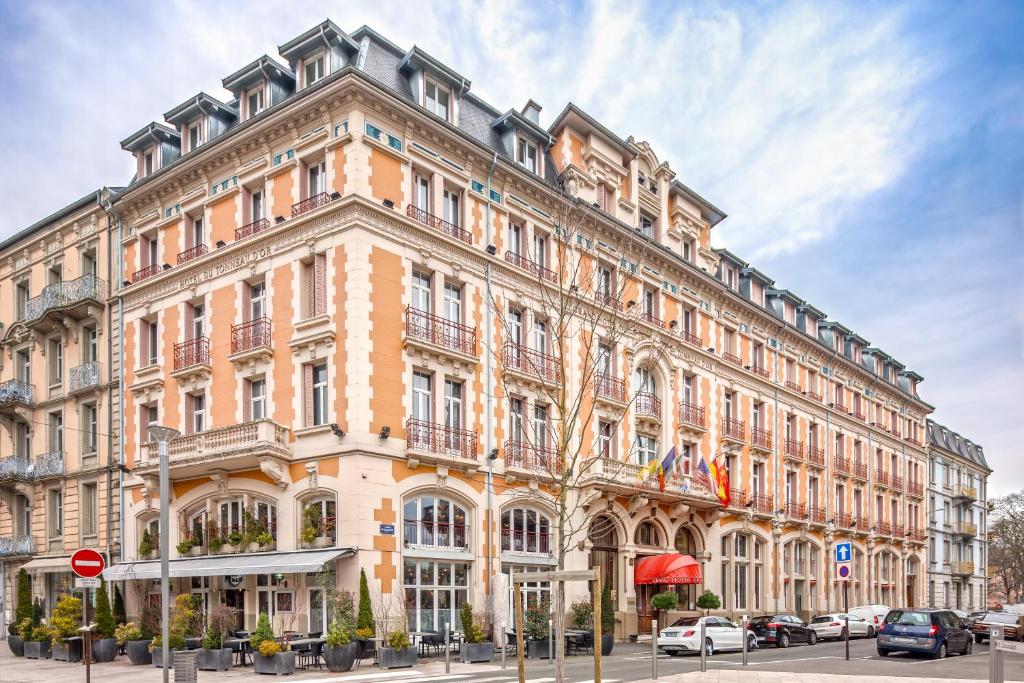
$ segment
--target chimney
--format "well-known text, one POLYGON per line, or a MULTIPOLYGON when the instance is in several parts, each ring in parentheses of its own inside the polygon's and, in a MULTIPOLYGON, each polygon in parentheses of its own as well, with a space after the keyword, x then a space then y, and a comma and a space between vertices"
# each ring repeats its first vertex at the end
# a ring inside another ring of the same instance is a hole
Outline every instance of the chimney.
POLYGON ((526 118, 532 122, 539 125, 539 114, 542 108, 540 105, 531 99, 526 103, 520 113, 526 118))

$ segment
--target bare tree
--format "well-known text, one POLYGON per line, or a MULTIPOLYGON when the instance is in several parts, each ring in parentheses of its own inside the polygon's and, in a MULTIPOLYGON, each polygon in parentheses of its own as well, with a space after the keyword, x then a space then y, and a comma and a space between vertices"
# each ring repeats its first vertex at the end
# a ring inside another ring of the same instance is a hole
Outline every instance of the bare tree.
POLYGON ((1006 593, 1007 602, 1019 601, 1024 593, 1024 492, 1016 492, 1003 497, 994 499, 991 503, 993 510, 989 526, 989 566, 1002 583, 1006 593))

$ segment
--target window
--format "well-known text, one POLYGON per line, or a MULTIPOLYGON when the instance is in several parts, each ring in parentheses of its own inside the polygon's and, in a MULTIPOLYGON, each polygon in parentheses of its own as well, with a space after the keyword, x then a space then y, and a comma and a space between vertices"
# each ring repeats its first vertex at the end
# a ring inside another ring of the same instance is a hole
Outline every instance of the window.
POLYGON ((464 562, 458 562, 405 559, 403 565, 403 586, 405 598, 405 610, 408 621, 407 627, 410 632, 438 632, 461 628, 461 608, 468 600, 468 580, 470 565, 464 562))
POLYGON ((548 343, 547 327, 545 321, 535 319, 531 336, 531 346, 533 350, 543 353, 547 353, 548 343))
POLYGON ((443 219, 452 225, 457 226, 461 225, 460 216, 460 193, 446 188, 443 193, 443 219))
POLYGON ((187 151, 192 151, 198 148, 201 143, 201 127, 200 122, 196 122, 196 123, 189 125, 187 130, 188 134, 188 146, 187 151))
POLYGON ((597 183, 597 202, 600 209, 606 213, 611 213, 613 196, 613 191, 608 188, 604 183, 597 183))
POLYGON ((151 266, 157 265, 158 261, 158 241, 155 235, 142 239, 143 248, 141 254, 143 268, 151 266))
POLYGON ((522 251, 522 238, 524 230, 522 224, 510 221, 508 228, 508 250, 516 255, 520 255, 522 251))
POLYGON ((639 230, 642 235, 649 238, 653 238, 654 234, 653 225, 654 227, 654 220, 649 216, 645 214, 640 214, 640 223, 639 230))
POLYGON ((449 91, 435 82, 428 79, 425 86, 425 107, 431 112, 443 119, 449 120, 450 101, 451 97, 449 91))
POLYGON ((551 551, 550 540, 550 522, 547 516, 532 509, 514 508, 503 512, 501 516, 501 552, 537 553, 546 554, 551 551))
POLYGON ((461 430, 463 426, 463 383, 451 380, 445 380, 445 393, 444 397, 445 405, 445 426, 453 430, 461 430))
POLYGON ((64 452, 64 435, 63 414, 60 412, 49 413, 48 421, 49 443, 49 452, 64 452))
POLYGON ((59 539, 63 534, 63 496, 61 490, 57 489, 51 489, 48 493, 48 525, 49 537, 52 539, 59 539))
POLYGON ((637 461, 640 466, 646 465, 657 458, 657 441, 655 437, 649 435, 639 434, 636 439, 637 461))
POLYGON ((263 379, 255 379, 251 380, 247 380, 249 396, 249 415, 247 420, 259 420, 267 417, 266 402, 266 381, 263 379))
POLYGON ((549 440, 548 436, 548 408, 544 405, 534 405, 531 421, 532 423, 532 442, 534 447, 540 449, 547 449, 549 440))
POLYGON ((144 178, 152 174, 154 170, 154 156, 152 151, 146 151, 144 157, 144 178))
POLYGON ((453 501, 431 496, 426 496, 407 501, 403 508, 404 530, 404 546, 424 546, 457 549, 468 549, 467 526, 468 517, 465 509, 453 501))
POLYGON ((598 428, 598 452, 601 458, 613 458, 614 448, 614 424, 610 421, 600 420, 598 428))
POLYGON ((16 310, 16 318, 20 320, 25 318, 26 313, 26 306, 30 296, 28 282, 19 282, 16 286, 15 298, 16 310))
POLYGON ((306 198, 311 198, 325 192, 326 170, 324 159, 319 161, 311 163, 307 168, 307 191, 306 198))
POLYGON ((431 188, 429 178, 418 173, 414 177, 414 203, 415 207, 426 213, 430 213, 431 201, 431 188))
POLYGON ((57 262, 49 267, 46 272, 46 280, 48 285, 57 283, 62 281, 62 266, 60 262, 57 262))
POLYGON ((512 397, 510 401, 509 426, 509 437, 511 442, 516 443, 520 443, 524 441, 523 421, 524 421, 524 400, 512 397))
POLYGON ((267 312, 266 307, 266 285, 263 281, 249 285, 249 320, 258 320, 265 317, 267 312))
POLYGON ((431 422, 432 412, 432 376, 423 372, 414 372, 413 377, 412 389, 413 395, 413 419, 424 422, 431 422))
POLYGON ((262 83, 260 88, 256 90, 247 93, 247 118, 251 118, 262 112, 264 105, 264 101, 262 87, 262 83))
POLYGON ((83 363, 92 363, 98 361, 98 330, 94 327, 85 327, 83 331, 84 342, 83 347, 83 363))
POLYGON ((158 409, 154 404, 153 406, 140 406, 140 434, 139 443, 146 443, 151 442, 153 438, 149 431, 149 427, 158 424, 158 409))
POLYGON ((97 453, 98 447, 98 412, 96 404, 91 403, 82 405, 82 427, 83 431, 82 436, 83 442, 82 444, 83 454, 93 454, 97 453))
POLYGON ((635 534, 635 543, 639 545, 650 546, 661 546, 661 539, 656 525, 650 521, 640 522, 635 534))
POLYGON ((255 190, 250 195, 249 207, 250 209, 250 218, 253 223, 264 218, 264 194, 262 190, 255 190))
POLYGON ((612 271, 608 267, 600 266, 598 272, 597 289, 597 293, 606 299, 613 297, 614 293, 614 283, 612 271))
POLYGON ((326 253, 315 254, 312 260, 303 264, 303 314, 306 319, 326 314, 326 294, 327 290, 326 279, 326 253))
POLYGON ((157 364, 159 343, 158 338, 158 328, 156 318, 150 321, 144 320, 141 323, 141 345, 143 367, 157 364))
POLYGON ((694 241, 692 239, 688 239, 682 241, 682 255, 684 260, 690 263, 694 263, 694 255, 696 250, 694 241))
POLYGON ((81 533, 83 538, 94 537, 97 535, 98 522, 98 508, 97 483, 87 483, 82 485, 80 494, 81 498, 80 506, 81 508, 81 533))
POLYGON ((328 411, 328 400, 327 367, 325 363, 313 365, 307 365, 306 368, 309 391, 308 396, 309 405, 307 426, 314 426, 326 424, 328 411))
POLYGON ((197 247, 205 244, 204 221, 203 216, 196 216, 191 219, 191 230, 189 234, 189 238, 191 243, 186 246, 193 247, 197 247))
MULTIPOLYGON (((462 287, 455 283, 445 283, 444 290, 444 319, 451 322, 461 323, 463 318, 462 311, 462 287)), ((453 334, 456 331, 452 330, 453 334)))
POLYGON ((191 327, 190 331, 191 335, 190 340, 195 340, 205 337, 205 309, 204 304, 199 304, 191 305, 190 309, 191 327))
POLYGON ((531 172, 538 173, 538 149, 537 145, 521 137, 517 138, 517 162, 531 172))
POLYGON ((48 382, 51 387, 59 386, 61 384, 63 375, 63 345, 59 337, 48 341, 49 351, 47 356, 48 364, 48 382))
POLYGON ((322 53, 318 55, 307 59, 304 66, 305 86, 311 85, 324 77, 324 67, 325 55, 322 53))
POLYGON ((31 432, 29 425, 24 422, 18 421, 15 427, 15 441, 14 446, 16 454, 24 458, 28 458, 32 456, 31 443, 31 432))
POLYGON ((188 425, 191 429, 191 433, 199 433, 205 430, 205 394, 201 393, 197 394, 187 394, 186 397, 188 405, 187 408, 188 413, 187 417, 188 421, 188 425))
POLYGON ((533 239, 533 262, 539 265, 547 267, 547 241, 545 236, 535 232, 533 239))

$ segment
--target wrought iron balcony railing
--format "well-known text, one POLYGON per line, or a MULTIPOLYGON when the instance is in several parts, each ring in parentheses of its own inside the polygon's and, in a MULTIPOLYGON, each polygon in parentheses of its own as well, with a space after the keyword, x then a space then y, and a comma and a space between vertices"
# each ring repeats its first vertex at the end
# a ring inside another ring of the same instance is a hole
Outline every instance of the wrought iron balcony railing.
POLYGON ((722 358, 726 361, 737 366, 741 365, 742 361, 740 357, 730 352, 722 352, 722 358))
POLYGON ((24 535, 11 538, 0 537, 0 559, 10 558, 25 557, 33 555, 35 551, 35 546, 33 537, 29 535, 24 535))
POLYGON ((555 475, 559 474, 561 470, 561 464, 556 450, 552 448, 537 446, 518 440, 507 440, 504 444, 504 455, 506 467, 532 470, 555 475))
POLYGON ((407 443, 407 449, 422 451, 427 453, 461 458, 474 461, 478 459, 477 450, 478 436, 475 432, 411 418, 406 421, 407 443))
POLYGON ((476 329, 458 322, 447 320, 409 306, 405 309, 406 338, 422 341, 432 345, 469 355, 476 356, 476 329))
POLYGON ((181 265, 195 259, 207 254, 209 250, 207 244, 198 244, 178 254, 177 259, 177 264, 181 265))
POLYGON ((806 520, 808 517, 808 511, 806 505, 801 503, 787 502, 785 508, 785 513, 788 518, 799 520, 806 520))
POLYGON ((556 284, 558 283, 558 276, 556 272, 521 255, 513 251, 509 250, 505 254, 505 261, 549 282, 556 284))
POLYGON ((816 447, 813 443, 808 448, 808 456, 807 460, 810 465, 821 467, 825 467, 825 452, 823 448, 816 447))
POLYGON ((804 456, 804 451, 803 442, 792 439, 785 439, 784 446, 784 455, 789 458, 798 460, 802 460, 804 456))
POLYGON ((100 384, 101 364, 97 361, 91 361, 71 368, 69 372, 69 391, 72 393, 98 387, 100 384))
POLYGON ((684 342, 697 347, 703 347, 703 340, 697 335, 685 330, 680 332, 680 336, 684 342))
POLYGON ((875 479, 876 485, 881 486, 888 487, 891 481, 889 473, 877 468, 876 467, 875 474, 875 479))
POLYGON ((701 428, 705 428, 705 407, 696 405, 689 402, 684 401, 679 404, 679 419, 680 423, 694 427, 701 428))
POLYGON ((824 507, 810 506, 808 509, 808 518, 811 523, 820 524, 825 524, 826 520, 826 511, 824 507))
POLYGON ((39 295, 30 299, 25 303, 23 321, 30 321, 39 319, 49 310, 65 308, 89 300, 101 303, 107 298, 106 282, 94 275, 88 274, 72 280, 58 282, 45 286, 39 295))
POLYGON ((174 360, 173 369, 176 371, 198 365, 210 363, 210 346, 209 339, 203 336, 174 345, 174 360))
POLYGON ((472 244, 472 234, 448 221, 433 215, 422 209, 409 204, 406 211, 408 217, 452 237, 468 244, 472 244))
POLYGON ((664 322, 659 318, 650 312, 643 312, 639 318, 644 322, 659 328, 662 329, 664 328, 664 322))
POLYGON ((722 433, 723 437, 737 440, 744 441, 746 437, 745 423, 743 421, 730 418, 723 418, 722 423, 722 433))
POLYGON ((240 227, 235 230, 235 241, 240 240, 259 233, 270 228, 270 221, 266 218, 261 218, 240 227))
POLYGON ((595 302, 600 305, 610 308, 617 311, 622 311, 622 306, 621 301, 610 294, 598 290, 594 295, 595 302))
POLYGON ((518 530, 507 528, 501 528, 501 552, 550 554, 550 533, 541 531, 541 532, 518 530))
POLYGON ((833 465, 836 472, 841 474, 850 475, 852 472, 852 464, 849 458, 844 456, 835 455, 833 461, 833 465))
POLYGON ((761 428, 755 426, 751 431, 751 442, 754 447, 764 450, 770 450, 772 447, 772 431, 761 428))
POLYGON ((594 379, 596 396, 620 403, 625 403, 625 385, 624 380, 605 373, 597 373, 594 379))
POLYGON ((272 347, 272 329, 270 319, 265 316, 253 320, 231 326, 231 354, 239 353, 265 347, 272 347))
POLYGON ((0 406, 5 406, 20 405, 28 407, 32 406, 34 402, 34 385, 28 383, 17 379, 11 379, 0 384, 0 406))
POLYGON ((642 416, 652 417, 660 419, 661 415, 661 401, 656 395, 648 392, 638 392, 636 396, 635 409, 637 415, 642 416))
POLYGON ((64 470, 63 452, 55 452, 37 456, 33 459, 22 456, 10 456, 0 459, 0 481, 28 481, 62 474, 64 470))
POLYGON ((801 392, 802 389, 799 383, 787 380, 783 383, 786 388, 796 392, 801 392))
POLYGON ((291 209, 291 215, 293 218, 323 206, 331 201, 329 193, 322 192, 313 195, 293 205, 291 209))
POLYGON ((506 369, 530 375, 536 375, 547 382, 554 383, 559 383, 559 363, 556 358, 550 355, 524 347, 511 341, 507 341, 504 346, 503 363, 506 369))
POLYGON ((157 264, 152 264, 134 272, 131 277, 132 285, 155 276, 161 272, 161 267, 157 264))
POLYGON ((752 503, 751 507, 754 512, 760 514, 774 514, 774 497, 766 494, 755 494, 752 498, 752 503))
POLYGON ((469 549, 468 540, 467 525, 463 523, 435 522, 428 521, 406 520, 404 524, 404 547, 423 547, 461 549, 469 549))
POLYGON ((751 371, 756 375, 764 379, 770 379, 770 371, 766 368, 756 364, 751 366, 751 371))

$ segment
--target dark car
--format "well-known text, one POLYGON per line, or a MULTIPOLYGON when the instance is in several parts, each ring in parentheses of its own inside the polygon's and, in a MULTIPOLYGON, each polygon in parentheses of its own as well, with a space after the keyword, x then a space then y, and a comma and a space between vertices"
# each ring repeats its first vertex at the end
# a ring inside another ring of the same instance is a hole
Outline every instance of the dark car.
POLYGON ((754 633, 759 643, 774 644, 778 647, 784 648, 795 642, 805 642, 810 645, 814 645, 817 641, 817 634, 804 620, 792 615, 757 616, 750 620, 749 627, 754 633))
POLYGON ((988 612, 974 622, 973 627, 974 639, 976 643, 981 643, 990 638, 990 630, 993 625, 1002 626, 1005 640, 1011 640, 1024 641, 1024 616, 1005 612, 988 612))
POLYGON ((879 655, 884 656, 899 651, 928 654, 936 658, 944 658, 947 654, 954 653, 966 655, 972 652, 973 643, 971 632, 951 610, 902 608, 891 610, 886 617, 878 636, 876 648, 879 655))

